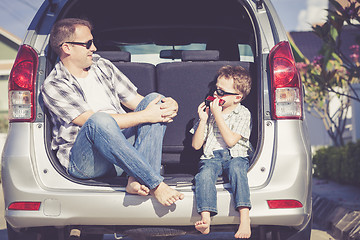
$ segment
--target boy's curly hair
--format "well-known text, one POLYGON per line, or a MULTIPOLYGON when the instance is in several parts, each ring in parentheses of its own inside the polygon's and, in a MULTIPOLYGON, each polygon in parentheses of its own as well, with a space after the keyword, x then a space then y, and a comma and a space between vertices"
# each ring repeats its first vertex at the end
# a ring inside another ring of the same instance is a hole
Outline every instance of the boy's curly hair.
POLYGON ((240 66, 234 66, 226 65, 228 66, 221 67, 218 72, 218 78, 223 77, 227 79, 233 79, 234 83, 234 89, 238 90, 243 96, 243 100, 250 93, 252 81, 249 72, 244 68, 240 66))

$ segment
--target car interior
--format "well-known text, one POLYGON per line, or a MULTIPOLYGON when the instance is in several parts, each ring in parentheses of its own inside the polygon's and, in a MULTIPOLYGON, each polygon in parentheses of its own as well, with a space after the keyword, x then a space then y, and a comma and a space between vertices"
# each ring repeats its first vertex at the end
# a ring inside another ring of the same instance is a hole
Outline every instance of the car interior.
MULTIPOLYGON (((249 109, 252 115, 252 131, 250 139, 256 153, 260 131, 259 121, 260 103, 260 92, 258 80, 257 50, 254 26, 248 12, 240 0, 212 0, 208 1, 202 0, 193 1, 189 0, 178 2, 171 0, 148 1, 144 0, 108 0, 106 5, 94 0, 68 1, 73 6, 65 8, 70 10, 61 14, 61 18, 74 17, 86 18, 94 24, 93 33, 97 54, 109 60, 125 74, 138 88, 140 94, 145 95, 151 92, 157 92, 175 99, 179 105, 178 116, 168 126, 164 137, 162 162, 165 182, 170 185, 193 185, 192 181, 198 169, 198 162, 203 150, 195 151, 191 145, 192 135, 189 131, 197 119, 197 107, 213 89, 219 68, 226 65, 239 65, 249 70, 253 80, 251 92, 242 103, 249 109)), ((46 118, 46 140, 47 150, 53 165, 62 175, 70 180, 83 184, 106 186, 125 186, 127 180, 125 175, 114 178, 103 178, 92 180, 79 180, 68 175, 56 159, 56 153, 51 150, 51 122, 45 108, 46 118)), ((49 74, 57 60, 55 53, 48 47, 47 52, 49 74)), ((227 181, 220 177, 218 183, 227 181)))

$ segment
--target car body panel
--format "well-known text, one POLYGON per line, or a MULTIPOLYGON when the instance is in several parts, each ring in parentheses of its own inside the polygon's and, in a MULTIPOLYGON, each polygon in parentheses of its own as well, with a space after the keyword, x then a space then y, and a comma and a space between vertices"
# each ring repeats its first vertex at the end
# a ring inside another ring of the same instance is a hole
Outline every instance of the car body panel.
MULTIPOLYGON (((93 186, 69 179, 56 169, 49 159, 51 150, 47 148, 45 116, 42 106, 41 98, 37 98, 37 116, 34 123, 11 123, 2 156, 2 176, 6 210, 5 218, 12 227, 19 229, 28 227, 82 225, 186 226, 192 225, 201 218, 196 209, 193 186, 172 186, 186 195, 183 200, 170 207, 161 206, 151 196, 145 197, 126 194, 123 186, 93 186), (40 201, 41 205, 39 211, 29 211, 9 210, 7 206, 16 201, 40 201)), ((258 126, 258 143, 256 147, 255 157, 248 173, 252 207, 250 214, 252 226, 273 225, 290 227, 300 230, 309 225, 311 217, 311 154, 307 129, 303 120, 275 120, 271 118, 268 54, 278 42, 287 40, 286 33, 270 1, 264 0, 265 7, 258 9, 254 1, 242 0, 252 18, 254 31, 258 34, 255 38, 258 51, 255 55, 259 83, 258 126), (287 199, 298 200, 304 207, 288 209, 270 209, 266 200, 287 199)), ((36 89, 38 94, 40 86, 52 68, 47 61, 49 34, 51 27, 59 15, 65 16, 64 6, 75 5, 76 1, 60 1, 53 1, 57 8, 52 8, 46 0, 31 23, 23 43, 32 46, 39 54, 39 64, 36 89)), ((238 213, 234 208, 229 183, 217 184, 219 214, 211 220, 213 225, 238 224, 238 213)))

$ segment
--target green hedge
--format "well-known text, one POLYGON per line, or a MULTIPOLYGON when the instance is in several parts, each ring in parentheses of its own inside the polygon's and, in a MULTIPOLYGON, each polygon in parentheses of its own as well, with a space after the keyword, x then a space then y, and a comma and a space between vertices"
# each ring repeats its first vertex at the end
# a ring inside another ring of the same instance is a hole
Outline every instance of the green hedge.
POLYGON ((2 113, 0 113, 0 133, 7 133, 8 129, 8 117, 6 112, 6 114, 2 113))
POLYGON ((359 178, 360 170, 360 140, 356 143, 349 143, 342 147, 328 147, 319 149, 315 154, 313 158, 314 176, 323 179, 328 179, 333 180, 340 183, 350 184, 360 186, 360 176, 359 178))

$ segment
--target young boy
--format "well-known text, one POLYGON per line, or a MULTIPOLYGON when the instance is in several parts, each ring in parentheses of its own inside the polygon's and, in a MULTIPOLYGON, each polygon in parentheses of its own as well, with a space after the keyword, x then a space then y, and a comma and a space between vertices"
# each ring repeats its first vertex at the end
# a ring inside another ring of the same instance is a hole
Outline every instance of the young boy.
POLYGON ((249 94, 251 87, 251 79, 247 70, 240 66, 226 66, 219 69, 216 87, 214 94, 215 99, 211 102, 208 108, 204 102, 199 105, 198 110, 199 120, 195 125, 191 131, 194 135, 192 141, 192 146, 197 150, 204 146, 204 152, 201 158, 199 172, 195 177, 195 192, 197 204, 197 210, 201 215, 201 220, 195 223, 195 228, 203 234, 208 234, 210 231, 211 216, 217 215, 217 197, 215 184, 218 177, 224 173, 228 176, 234 196, 236 210, 240 213, 240 223, 234 238, 250 238, 251 234, 249 211, 251 207, 249 187, 247 177, 247 172, 249 165, 249 155, 253 151, 249 139, 251 128, 251 115, 249 111, 245 106, 241 105, 241 101, 249 94))

